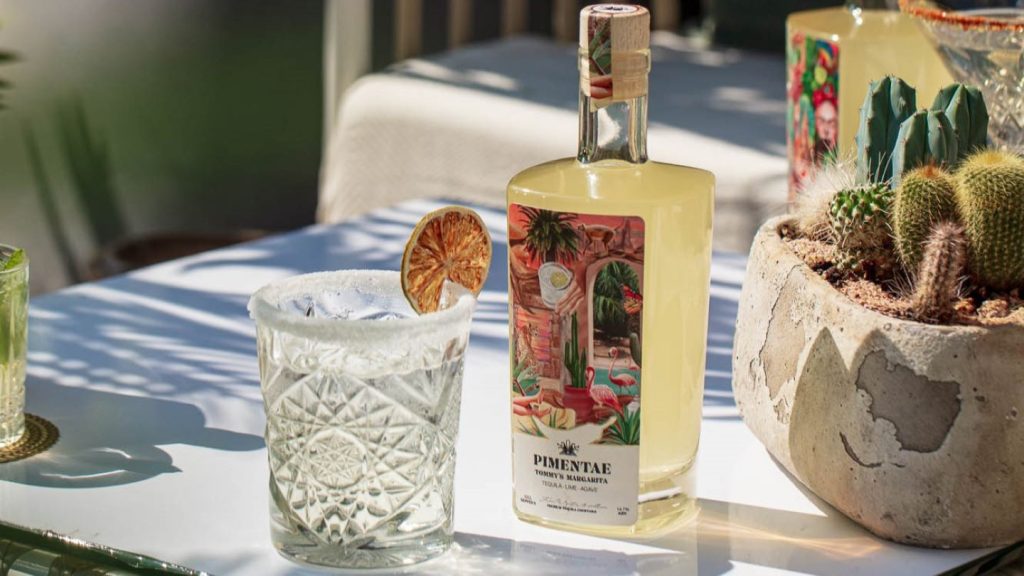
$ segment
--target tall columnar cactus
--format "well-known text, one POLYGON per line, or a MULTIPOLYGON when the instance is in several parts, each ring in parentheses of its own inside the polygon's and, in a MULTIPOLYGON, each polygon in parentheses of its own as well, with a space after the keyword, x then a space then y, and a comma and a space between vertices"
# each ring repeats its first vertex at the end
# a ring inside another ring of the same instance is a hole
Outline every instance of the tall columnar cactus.
POLYGON ((936 166, 928 165, 916 169, 906 174, 896 189, 889 218, 897 252, 905 270, 916 271, 920 263, 924 245, 935 224, 944 221, 952 221, 957 219, 955 182, 949 174, 936 166))
POLYGON ((1009 152, 987 150, 975 154, 966 160, 957 174, 957 201, 969 246, 968 253, 969 269, 976 284, 995 290, 1005 290, 1024 287, 1024 160, 1009 152))
POLYGON ((888 182, 892 176, 891 156, 902 123, 916 111, 916 91, 897 77, 890 76, 871 83, 860 112, 860 121, 856 137, 857 151, 857 181, 862 184, 888 182))
POLYGON ((563 363, 569 375, 570 379, 569 385, 572 388, 582 389, 587 387, 586 377, 587 357, 586 350, 581 350, 579 339, 577 314, 573 313, 571 320, 571 332, 568 340, 564 343, 563 350, 563 363))
POLYGON ((902 174, 922 165, 935 165, 945 167, 954 167, 958 161, 958 140, 952 125, 944 112, 920 110, 904 121, 900 127, 892 156, 892 170, 894 186, 899 186, 902 174))
POLYGON ((965 267, 967 250, 963 227, 953 222, 939 222, 931 231, 923 247, 923 255, 917 275, 916 286, 912 301, 912 311, 918 320, 928 322, 943 322, 952 317, 960 279, 965 267))
POLYGON ((629 334, 630 350, 630 354, 633 362, 638 366, 642 366, 642 349, 640 335, 636 332, 632 332, 629 334))
POLYGON ((944 112, 951 123, 957 136, 958 146, 958 161, 962 160, 977 150, 985 147, 987 142, 987 130, 989 118, 986 105, 983 96, 976 87, 956 83, 948 86, 939 91, 932 105, 932 110, 944 112))
POLYGON ((892 264, 888 217, 892 193, 887 184, 879 183, 838 191, 832 201, 830 212, 833 238, 839 257, 838 265, 843 269, 854 271, 861 265, 870 261, 877 267, 885 269, 891 268, 892 264))

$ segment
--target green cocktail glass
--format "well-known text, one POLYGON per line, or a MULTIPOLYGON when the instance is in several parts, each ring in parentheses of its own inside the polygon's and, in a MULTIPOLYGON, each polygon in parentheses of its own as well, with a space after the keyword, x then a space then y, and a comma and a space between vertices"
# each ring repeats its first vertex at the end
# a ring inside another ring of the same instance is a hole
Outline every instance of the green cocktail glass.
POLYGON ((0 245, 0 448, 10 445, 20 439, 24 431, 25 382, 29 288, 29 262, 23 253, 10 246, 0 245))

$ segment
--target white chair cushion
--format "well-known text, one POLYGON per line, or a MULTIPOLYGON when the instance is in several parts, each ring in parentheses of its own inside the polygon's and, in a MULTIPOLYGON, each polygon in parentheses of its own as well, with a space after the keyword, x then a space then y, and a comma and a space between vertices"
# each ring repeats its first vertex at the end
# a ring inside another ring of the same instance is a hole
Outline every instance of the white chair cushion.
MULTIPOLYGON (((516 172, 540 162, 575 155, 577 130, 577 81, 574 47, 539 38, 521 37, 454 50, 431 58, 408 60, 382 73, 365 76, 349 89, 342 101, 334 130, 329 136, 321 178, 319 219, 334 221, 415 197, 442 197, 503 206, 505 184, 516 172)), ((650 83, 649 152, 652 159, 701 167, 713 171, 718 178, 715 248, 746 250, 760 220, 784 208, 786 195, 784 74, 782 58, 734 51, 702 50, 675 34, 657 32, 652 37, 653 62, 650 83)))

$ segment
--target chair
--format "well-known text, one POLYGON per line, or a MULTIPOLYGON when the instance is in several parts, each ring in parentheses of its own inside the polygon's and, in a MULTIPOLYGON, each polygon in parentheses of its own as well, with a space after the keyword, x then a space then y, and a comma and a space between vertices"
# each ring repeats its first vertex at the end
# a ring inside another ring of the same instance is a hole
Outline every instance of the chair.
MULTIPOLYGON (((507 35, 473 44, 460 44, 474 34, 466 32, 459 10, 468 0, 449 0, 446 38, 459 46, 422 57, 408 58, 360 78, 342 92, 342 74, 334 74, 327 87, 327 122, 318 219, 334 221, 414 197, 441 197, 487 205, 504 205, 504 186, 517 171, 540 162, 576 154, 578 72, 575 63, 575 44, 538 34, 520 34, 525 19, 505 16, 499 28, 492 24, 489 32, 507 35)), ((719 176, 715 247, 746 250, 760 220, 785 206, 784 66, 781 57, 707 48, 676 32, 656 31, 652 36, 649 148, 652 158, 711 169, 719 176)), ((354 24, 351 0, 330 6, 325 62, 336 65, 350 54, 352 42, 374 43, 367 29, 354 24)), ((422 28, 405 24, 394 30, 421 30, 418 41, 393 38, 394 55, 438 44, 427 40, 422 28)), ((568 23, 558 25, 559 8, 575 17, 577 2, 554 2, 551 35, 573 35, 568 23)), ((527 3, 515 0, 492 4, 508 11, 527 3)), ((361 14, 379 25, 380 16, 375 5, 361 14)), ((364 54, 359 63, 363 70, 374 67, 373 56, 364 54)), ((417 0, 422 18, 428 18, 426 7, 434 2, 417 0)), ((416 10, 396 1, 395 9, 416 10)), ((657 6, 651 11, 656 23, 657 6)))

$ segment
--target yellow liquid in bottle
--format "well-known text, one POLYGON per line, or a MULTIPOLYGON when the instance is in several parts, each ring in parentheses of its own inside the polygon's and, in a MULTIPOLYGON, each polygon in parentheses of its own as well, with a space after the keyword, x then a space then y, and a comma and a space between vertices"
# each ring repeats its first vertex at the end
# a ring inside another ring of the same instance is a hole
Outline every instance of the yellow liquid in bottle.
POLYGON ((563 159, 532 167, 515 176, 508 185, 507 202, 554 211, 641 217, 645 223, 642 390, 639 457, 640 491, 636 523, 629 526, 606 526, 557 522, 518 512, 520 519, 548 526, 606 536, 646 536, 660 534, 695 515, 694 475, 701 420, 710 276, 714 175, 703 170, 649 161, 639 165, 611 159, 582 165, 575 159, 563 159))
POLYGON ((929 108, 938 90, 954 81, 934 48, 912 18, 897 11, 879 10, 860 10, 858 16, 846 6, 794 13, 787 19, 787 37, 792 38, 794 33, 801 32, 810 37, 823 39, 839 44, 838 139, 840 158, 855 152, 855 137, 859 124, 859 114, 870 82, 888 75, 898 76, 917 90, 917 108, 929 108))

